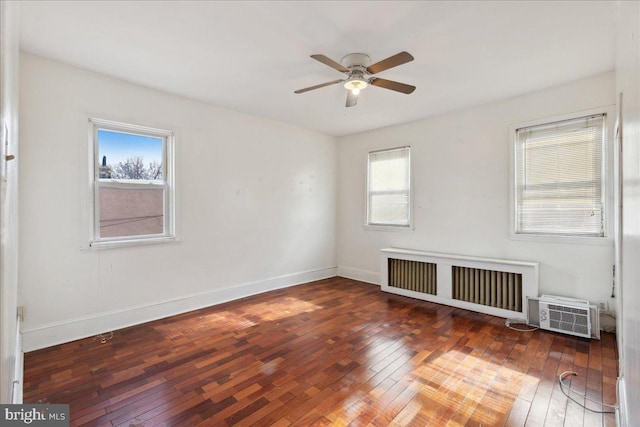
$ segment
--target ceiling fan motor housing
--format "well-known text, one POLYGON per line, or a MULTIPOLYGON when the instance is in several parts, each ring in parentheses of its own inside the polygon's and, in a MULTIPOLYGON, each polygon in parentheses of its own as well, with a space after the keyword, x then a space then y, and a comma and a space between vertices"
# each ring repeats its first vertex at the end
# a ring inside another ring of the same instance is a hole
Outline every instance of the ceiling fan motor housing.
POLYGON ((351 70, 356 69, 362 70, 364 72, 369 65, 371 65, 371 60, 369 56, 365 54, 361 53, 354 53, 346 55, 342 58, 341 62, 343 66, 351 70))
POLYGON ((361 88, 363 89, 368 86, 368 80, 366 76, 367 72, 366 68, 372 63, 368 55, 360 53, 352 53, 343 57, 341 61, 342 65, 349 69, 348 77, 343 86, 348 90, 352 90, 357 89, 358 91, 353 91, 355 96, 361 88))

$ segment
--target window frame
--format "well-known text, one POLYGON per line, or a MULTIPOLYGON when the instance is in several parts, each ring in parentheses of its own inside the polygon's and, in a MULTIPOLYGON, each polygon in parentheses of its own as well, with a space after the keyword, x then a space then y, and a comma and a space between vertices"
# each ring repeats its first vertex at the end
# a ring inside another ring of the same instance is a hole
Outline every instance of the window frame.
POLYGON ((509 235, 511 240, 575 244, 602 245, 613 245, 613 169, 612 165, 613 155, 613 122, 615 114, 614 106, 605 106, 598 108, 580 111, 516 124, 509 126, 509 192, 510 208, 509 235), (557 234, 517 233, 517 201, 516 190, 517 172, 516 168, 517 160, 517 130, 526 127, 532 127, 591 116, 604 115, 603 125, 604 129, 602 176, 603 184, 603 195, 604 211, 603 226, 604 236, 583 236, 572 234, 557 234))
POLYGON ((90 227, 89 248, 106 248, 171 242, 176 241, 175 220, 175 135, 173 131, 96 118, 89 118, 90 129, 89 134, 89 174, 91 191, 90 214, 90 227), (100 188, 144 189, 157 188, 163 190, 163 233, 112 237, 100 237, 100 205, 99 192, 100 188), (106 179, 98 177, 100 168, 98 131, 101 130, 137 135, 162 139, 162 160, 164 168, 164 178, 162 183, 155 182, 150 180, 106 179))
POLYGON ((413 177, 412 158, 411 154, 412 148, 410 145, 402 145, 393 147, 370 150, 367 152, 366 165, 365 207, 364 224, 365 230, 387 231, 413 231, 413 177), (409 178, 407 195, 408 197, 408 219, 407 224, 393 224, 371 223, 370 220, 371 199, 370 182, 370 158, 371 154, 398 150, 408 149, 408 156, 409 178))

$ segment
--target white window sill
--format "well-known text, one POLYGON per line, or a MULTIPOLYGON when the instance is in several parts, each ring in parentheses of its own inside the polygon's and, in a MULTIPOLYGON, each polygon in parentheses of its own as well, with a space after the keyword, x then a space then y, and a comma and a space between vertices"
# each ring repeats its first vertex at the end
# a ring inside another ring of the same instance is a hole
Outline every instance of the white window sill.
POLYGON ((368 231, 372 231, 395 232, 413 232, 414 230, 413 226, 409 225, 410 226, 403 226, 385 225, 381 225, 363 224, 363 228, 368 231))
POLYGON ((121 247, 125 247, 149 245, 158 244, 177 243, 182 241, 183 239, 172 236, 160 236, 162 237, 136 238, 117 240, 112 240, 92 241, 82 249, 94 249, 98 250, 105 249, 109 249, 121 247))
POLYGON ((614 245, 614 239, 610 237, 590 237, 570 236, 538 234, 521 234, 512 232, 509 238, 513 241, 526 241, 544 243, 555 243, 570 244, 589 245, 612 246, 614 245))

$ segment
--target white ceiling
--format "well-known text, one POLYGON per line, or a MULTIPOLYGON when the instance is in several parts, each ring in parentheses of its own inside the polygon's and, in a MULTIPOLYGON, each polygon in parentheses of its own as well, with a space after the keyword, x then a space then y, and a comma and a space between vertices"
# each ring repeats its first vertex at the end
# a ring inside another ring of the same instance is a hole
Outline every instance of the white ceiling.
POLYGON ((208 103, 301 126, 332 135, 344 135, 404 122, 497 100, 612 70, 614 66, 614 2, 588 1, 548 2, 538 1, 456 2, 274 1, 237 2, 215 1, 166 1, 70 2, 38 1, 21 3, 21 50, 208 103), (341 78, 342 74, 308 57, 320 53, 338 61, 347 53, 364 52, 375 62, 404 50, 411 52, 416 61, 379 73, 381 77, 418 86, 414 94, 406 95, 375 87, 365 89, 356 108, 344 109, 345 91, 340 84, 297 95, 294 90, 341 78))

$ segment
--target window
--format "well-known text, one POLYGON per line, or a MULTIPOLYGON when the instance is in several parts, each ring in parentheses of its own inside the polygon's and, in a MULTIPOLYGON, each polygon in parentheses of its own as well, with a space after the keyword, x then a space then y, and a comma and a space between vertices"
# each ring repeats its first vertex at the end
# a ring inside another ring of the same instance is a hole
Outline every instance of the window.
POLYGON ((92 119, 92 140, 93 220, 91 245, 118 243, 136 243, 170 239, 174 237, 173 216, 173 136, 172 132, 114 122, 92 119))
POLYGON ((515 156, 515 234, 528 234, 594 237, 604 237, 605 205, 604 185, 605 113, 590 116, 516 129, 515 156))
POLYGON ((370 152, 368 158, 367 218, 367 225, 410 227, 410 147, 403 147, 393 149, 370 152))

